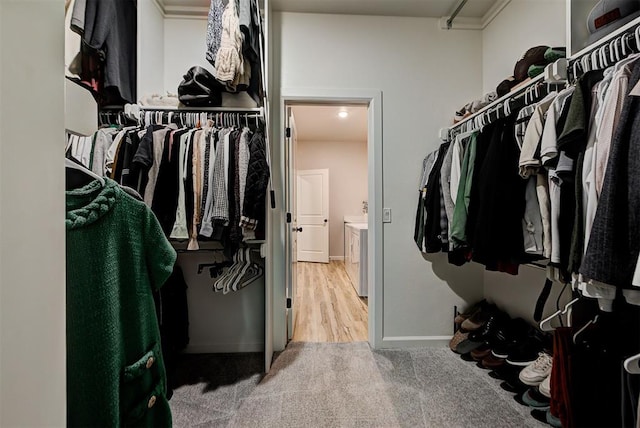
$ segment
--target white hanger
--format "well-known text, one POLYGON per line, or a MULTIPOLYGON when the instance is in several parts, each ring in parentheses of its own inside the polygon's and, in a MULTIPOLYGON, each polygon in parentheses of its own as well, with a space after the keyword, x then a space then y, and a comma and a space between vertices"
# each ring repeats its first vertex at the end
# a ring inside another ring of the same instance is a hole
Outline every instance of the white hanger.
POLYGON ((621 40, 621 38, 616 38, 611 42, 610 47, 610 58, 613 63, 620 61, 620 52, 618 48, 618 44, 621 40))
POLYGON ((638 27, 636 27, 634 34, 635 38, 635 42, 636 50, 639 51, 640 51, 640 26, 638 27))
POLYGON ((609 65, 609 61, 606 54, 606 49, 607 45, 605 45, 598 49, 599 64, 601 69, 607 68, 609 65))
POLYGON ((591 60, 592 70, 596 70, 601 68, 601 66, 599 62, 599 49, 595 49, 591 54, 591 60))
POLYGON ((624 362, 623 365, 626 371, 630 374, 640 374, 640 354, 627 358, 624 362))
POLYGON ((583 74, 591 70, 590 60, 590 56, 588 55, 586 55, 581 58, 581 62, 583 74))
POLYGON ((73 169, 77 170, 94 179, 99 181, 103 187, 106 183, 104 178, 99 176, 89 169, 65 157, 65 168, 73 169))
POLYGON ((630 52, 627 51, 631 49, 628 43, 632 38, 631 34, 626 34, 622 36, 621 41, 621 48, 623 56, 627 56, 630 52))
POLYGON ((573 76, 574 80, 578 78, 578 70, 580 67, 580 61, 575 61, 572 66, 573 76))
POLYGON ((567 313, 572 305, 579 301, 579 297, 571 301, 565 305, 564 309, 557 311, 551 315, 540 322, 539 326, 542 331, 552 331, 555 329, 550 326, 550 322, 558 316, 567 314, 567 313))

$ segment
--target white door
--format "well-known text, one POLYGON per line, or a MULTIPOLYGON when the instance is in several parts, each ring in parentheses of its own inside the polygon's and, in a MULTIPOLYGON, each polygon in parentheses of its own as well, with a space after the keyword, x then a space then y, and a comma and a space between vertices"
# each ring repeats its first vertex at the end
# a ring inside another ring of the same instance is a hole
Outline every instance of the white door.
POLYGON ((286 249, 285 254, 285 270, 286 294, 287 302, 286 306, 287 328, 287 334, 288 340, 292 339, 295 322, 294 300, 297 286, 297 237, 299 229, 297 225, 296 214, 296 189, 295 148, 297 143, 294 118, 291 107, 287 107, 286 127, 287 129, 285 145, 285 182, 286 187, 285 196, 286 223, 285 242, 286 249))
POLYGON ((329 169, 319 169, 317 170, 300 170, 297 174, 297 211, 298 229, 297 261, 329 263, 329 169))

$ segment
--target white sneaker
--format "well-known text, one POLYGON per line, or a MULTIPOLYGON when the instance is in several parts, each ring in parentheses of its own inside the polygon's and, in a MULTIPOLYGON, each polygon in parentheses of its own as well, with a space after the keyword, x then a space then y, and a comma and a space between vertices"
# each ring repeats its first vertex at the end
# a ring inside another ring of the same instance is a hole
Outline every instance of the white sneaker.
POLYGON ((552 357, 545 353, 541 352, 536 360, 521 371, 518 378, 525 384, 531 386, 538 386, 543 380, 549 376, 552 366, 552 357))
POLYGON ((551 387, 550 382, 551 378, 551 374, 548 375, 542 382, 539 386, 539 391, 540 393, 548 398, 551 398, 551 387))

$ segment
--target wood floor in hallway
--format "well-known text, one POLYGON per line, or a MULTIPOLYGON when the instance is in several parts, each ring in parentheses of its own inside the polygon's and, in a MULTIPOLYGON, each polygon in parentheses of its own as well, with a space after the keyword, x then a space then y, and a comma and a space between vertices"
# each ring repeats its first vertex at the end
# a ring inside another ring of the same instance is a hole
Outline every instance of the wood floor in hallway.
POLYGON ((367 299, 358 296, 346 272, 342 261, 332 261, 328 264, 320 263, 297 263, 297 289, 294 301, 294 332, 292 341, 301 342, 345 342, 368 341, 368 312, 367 299))

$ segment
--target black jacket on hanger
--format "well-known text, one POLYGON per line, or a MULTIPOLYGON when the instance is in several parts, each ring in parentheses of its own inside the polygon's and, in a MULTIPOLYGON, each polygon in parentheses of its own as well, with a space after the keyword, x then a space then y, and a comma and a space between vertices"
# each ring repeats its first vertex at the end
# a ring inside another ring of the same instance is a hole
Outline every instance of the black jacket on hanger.
POLYGON ((517 275, 519 263, 523 260, 524 246, 522 231, 522 221, 524 214, 526 181, 520 177, 517 168, 520 152, 515 139, 515 122, 518 111, 506 118, 497 120, 492 131, 491 140, 478 177, 478 189, 480 196, 477 200, 477 215, 472 245, 474 261, 484 264, 488 270, 497 270, 517 275))

